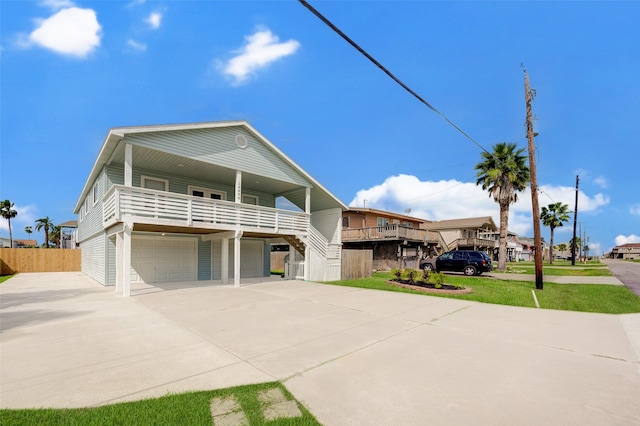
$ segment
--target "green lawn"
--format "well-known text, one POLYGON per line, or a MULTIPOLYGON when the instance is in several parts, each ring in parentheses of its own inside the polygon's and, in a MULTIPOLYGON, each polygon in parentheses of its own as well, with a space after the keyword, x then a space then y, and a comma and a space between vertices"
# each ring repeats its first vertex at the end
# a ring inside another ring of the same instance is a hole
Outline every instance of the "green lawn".
POLYGON ((279 387, 288 399, 294 399, 282 384, 274 382, 212 391, 205 391, 180 394, 173 394, 158 398, 91 408, 73 409, 56 409, 0 410, 0 424, 4 426, 17 425, 45 425, 49 426, 62 425, 76 425, 81 426, 102 425, 211 425, 210 402, 212 398, 234 395, 245 413, 250 425, 270 425, 277 426, 292 425, 301 426, 321 425, 301 404, 297 405, 303 413, 302 417, 266 421, 263 416, 260 401, 256 398, 259 391, 279 387))
MULTIPOLYGON (((436 296, 481 302, 534 308, 535 304, 531 291, 534 289, 541 308, 563 310, 619 314, 640 312, 640 298, 624 286, 581 284, 562 284, 544 283, 544 290, 536 290, 533 282, 506 280, 501 280, 485 277, 466 277, 462 275, 447 275, 446 283, 456 284, 472 288, 473 292, 465 295, 438 295, 436 296)), ((385 283, 392 278, 391 273, 379 272, 369 278, 331 282, 327 284, 427 295, 433 295, 385 283)))
POLYGON ((2 283, 6 281, 12 277, 14 276, 12 275, 2 275, 4 276, 0 276, 0 283, 2 283))

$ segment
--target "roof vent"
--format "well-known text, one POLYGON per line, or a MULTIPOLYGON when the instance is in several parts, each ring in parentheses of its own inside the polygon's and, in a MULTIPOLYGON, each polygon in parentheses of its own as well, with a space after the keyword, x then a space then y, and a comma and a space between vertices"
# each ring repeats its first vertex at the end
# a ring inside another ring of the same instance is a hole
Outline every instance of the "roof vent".
POLYGON ((237 134, 235 137, 235 141, 238 147, 243 149, 247 147, 248 143, 247 139, 244 135, 240 134, 237 134))

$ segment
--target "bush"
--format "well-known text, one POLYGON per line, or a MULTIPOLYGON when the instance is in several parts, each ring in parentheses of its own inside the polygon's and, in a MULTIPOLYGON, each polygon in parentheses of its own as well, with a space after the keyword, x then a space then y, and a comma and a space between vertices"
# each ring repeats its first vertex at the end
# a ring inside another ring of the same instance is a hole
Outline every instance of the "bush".
POLYGON ((399 269, 393 269, 392 268, 391 273, 394 277, 394 279, 399 280, 403 279, 402 278, 402 271, 399 269))
POLYGON ((429 276, 429 282, 431 282, 435 287, 436 288, 441 288, 444 283, 445 277, 445 275, 441 272, 432 272, 429 276))

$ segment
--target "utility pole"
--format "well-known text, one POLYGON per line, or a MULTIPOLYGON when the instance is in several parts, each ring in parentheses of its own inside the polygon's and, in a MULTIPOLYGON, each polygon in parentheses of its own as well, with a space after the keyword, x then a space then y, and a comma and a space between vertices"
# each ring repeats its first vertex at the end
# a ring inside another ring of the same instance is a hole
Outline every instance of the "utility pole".
POLYGON ((575 204, 574 212, 573 237, 571 251, 571 264, 575 266, 576 244, 576 228, 577 224, 578 206, 578 197, 579 179, 579 175, 577 175, 576 178, 575 204))
POLYGON ((529 78, 525 68, 524 72, 525 79, 526 120, 530 170, 532 206, 534 234, 534 239, 535 253, 534 251, 536 289, 543 290, 543 277, 542 254, 540 223, 540 212, 539 208, 535 156, 534 136, 532 120, 532 92, 529 86, 529 78))

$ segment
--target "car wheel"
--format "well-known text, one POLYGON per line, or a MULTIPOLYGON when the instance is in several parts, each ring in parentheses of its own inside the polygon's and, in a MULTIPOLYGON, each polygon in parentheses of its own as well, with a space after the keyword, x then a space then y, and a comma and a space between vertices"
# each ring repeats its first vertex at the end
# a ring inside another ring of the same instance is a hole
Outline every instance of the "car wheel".
POLYGON ((429 264, 425 264, 423 268, 423 270, 425 273, 432 272, 434 270, 433 265, 429 264))
POLYGON ((464 274, 468 276, 472 276, 476 274, 476 272, 477 272, 475 267, 471 265, 467 265, 464 269, 464 274))

